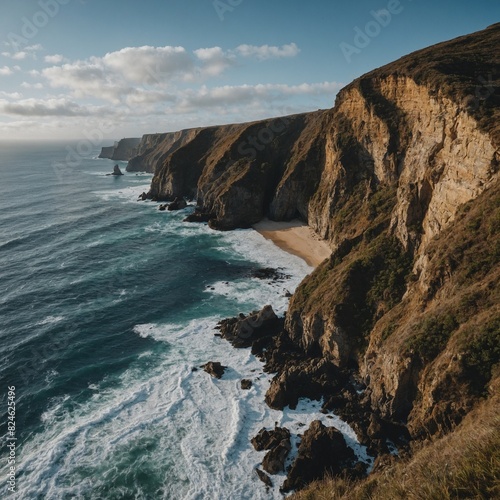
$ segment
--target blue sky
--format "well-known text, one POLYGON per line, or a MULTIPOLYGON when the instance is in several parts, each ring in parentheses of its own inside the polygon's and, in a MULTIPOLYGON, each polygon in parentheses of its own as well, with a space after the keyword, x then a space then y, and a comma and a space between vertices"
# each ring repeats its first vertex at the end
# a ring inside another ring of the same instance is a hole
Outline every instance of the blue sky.
POLYGON ((463 1, 397 0, 333 0, 327 1, 225 0, 0 0, 0 139, 111 139, 213 124, 236 122, 331 107, 338 90, 358 76, 415 50, 465 34, 480 30, 500 20, 500 2, 496 0, 463 1))

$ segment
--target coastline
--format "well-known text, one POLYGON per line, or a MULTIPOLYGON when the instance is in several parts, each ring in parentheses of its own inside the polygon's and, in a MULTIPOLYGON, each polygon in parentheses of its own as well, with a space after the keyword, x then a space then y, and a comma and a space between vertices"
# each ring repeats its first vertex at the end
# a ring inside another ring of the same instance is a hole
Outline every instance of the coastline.
POLYGON ((266 218, 253 226, 253 229, 280 248, 285 251, 301 258, 310 266, 315 268, 322 262, 330 256, 332 252, 327 243, 319 238, 309 226, 299 220, 295 220, 288 222, 278 222, 272 221, 266 218))

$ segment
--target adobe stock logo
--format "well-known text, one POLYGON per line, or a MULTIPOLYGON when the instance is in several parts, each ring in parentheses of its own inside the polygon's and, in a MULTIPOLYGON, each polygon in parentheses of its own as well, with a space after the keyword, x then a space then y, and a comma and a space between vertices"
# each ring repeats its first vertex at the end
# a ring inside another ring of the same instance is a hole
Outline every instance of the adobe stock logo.
POLYGON ((220 21, 224 21, 226 12, 233 12, 237 6, 239 6, 244 0, 213 0, 213 6, 220 20, 220 21))
POLYGON ((49 24, 50 20, 56 17, 60 11, 60 7, 68 4, 72 0, 38 0, 37 4, 41 8, 34 12, 29 18, 25 16, 21 19, 22 25, 20 33, 10 32, 7 36, 8 44, 15 50, 20 50, 25 46, 29 44, 29 41, 36 37, 40 30, 44 28, 49 24))
POLYGON ((371 17, 362 30, 359 26, 355 26, 354 31, 355 33, 353 43, 341 42, 340 47, 347 62, 351 63, 353 55, 361 53, 363 49, 369 46, 372 40, 380 34, 383 28, 386 28, 391 22, 394 16, 401 14, 405 8, 401 4, 400 0, 390 0, 385 8, 370 12, 371 17))

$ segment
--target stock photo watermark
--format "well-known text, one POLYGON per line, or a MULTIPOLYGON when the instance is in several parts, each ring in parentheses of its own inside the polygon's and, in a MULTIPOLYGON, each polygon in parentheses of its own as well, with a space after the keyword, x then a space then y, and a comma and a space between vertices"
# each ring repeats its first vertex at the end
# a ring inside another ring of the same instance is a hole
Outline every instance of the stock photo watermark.
POLYGON ((244 0, 214 0, 212 4, 220 20, 224 22, 226 13, 230 13, 234 11, 236 7, 242 4, 244 0))
POLYGON ((7 488, 9 492, 14 493, 16 492, 16 453, 17 446, 16 427, 16 390, 15 386, 8 386, 7 401, 7 427, 6 446, 8 451, 7 458, 7 465, 8 469, 7 476, 7 488))
POLYGON ((360 54, 362 50, 369 46, 374 38, 379 36, 383 29, 387 28, 392 21, 394 17, 399 15, 405 10, 400 0, 389 0, 385 8, 370 11, 370 19, 363 27, 355 26, 353 39, 351 43, 345 42, 340 43, 340 48, 347 62, 351 63, 354 55, 360 54))
POLYGON ((72 0, 38 0, 39 10, 35 11, 31 16, 27 17, 25 16, 21 18, 22 25, 19 33, 11 32, 7 35, 7 42, 14 50, 18 51, 29 44, 38 34, 40 30, 44 28, 49 24, 50 20, 57 16, 62 6, 69 4, 72 0))

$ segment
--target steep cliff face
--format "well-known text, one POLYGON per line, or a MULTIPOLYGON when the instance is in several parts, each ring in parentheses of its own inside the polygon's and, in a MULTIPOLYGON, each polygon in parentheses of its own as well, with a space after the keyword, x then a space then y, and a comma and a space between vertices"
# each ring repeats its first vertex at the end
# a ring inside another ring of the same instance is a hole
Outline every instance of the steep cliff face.
POLYGON ((148 165, 157 165, 149 196, 166 200, 181 196, 196 197, 203 211, 211 217, 211 226, 218 229, 246 228, 266 215, 275 220, 303 219, 332 246, 333 255, 306 278, 293 297, 286 318, 287 336, 306 356, 323 358, 360 376, 366 385, 365 400, 373 413, 387 420, 406 422, 413 436, 444 432, 456 424, 486 389, 500 356, 499 345, 500 320, 498 288, 500 248, 499 238, 500 98, 500 23, 486 30, 420 51, 361 77, 339 93, 334 109, 251 123, 198 129, 152 140, 142 155, 148 165))
POLYGON ((135 156, 130 158, 126 170, 130 172, 140 171, 154 173, 158 165, 162 165, 165 158, 190 141, 196 136, 200 129, 189 129, 171 133, 153 134, 147 134, 143 136, 137 148, 135 156))
POLYGON ((137 154, 137 149, 141 140, 142 139, 136 138, 126 138, 120 140, 110 147, 103 147, 99 156, 99 158, 104 158, 111 159, 117 161, 128 161, 137 154))
POLYGON ((492 375, 492 365, 498 363, 499 349, 489 347, 500 343, 500 312, 498 308, 499 252, 499 132, 500 24, 486 30, 412 55, 357 80, 338 95, 327 135, 324 168, 319 186, 309 203, 308 222, 334 249, 333 256, 304 281, 292 300, 286 325, 292 339, 306 351, 323 356, 339 366, 355 366, 367 385, 366 396, 373 411, 388 419, 406 421, 413 436, 450 430, 470 409, 492 375), (478 375, 478 363, 469 359, 484 358, 485 373, 478 375), (488 73, 488 87, 479 93, 473 89, 484 87, 484 74, 488 73), (425 56, 424 70, 418 63, 425 56), (464 205, 470 212, 462 213, 464 205))
POLYGON ((319 112, 285 117, 244 124, 229 125, 200 129, 190 137, 182 147, 167 153, 152 182, 150 196, 160 200, 166 200, 181 196, 196 197, 206 213, 212 215, 211 226, 220 229, 232 229, 238 227, 247 227, 259 221, 267 214, 278 220, 288 220, 298 216, 307 218, 308 201, 318 184, 322 167, 321 128, 325 112, 319 112))

